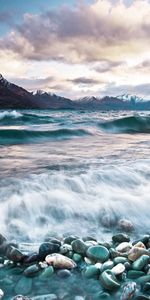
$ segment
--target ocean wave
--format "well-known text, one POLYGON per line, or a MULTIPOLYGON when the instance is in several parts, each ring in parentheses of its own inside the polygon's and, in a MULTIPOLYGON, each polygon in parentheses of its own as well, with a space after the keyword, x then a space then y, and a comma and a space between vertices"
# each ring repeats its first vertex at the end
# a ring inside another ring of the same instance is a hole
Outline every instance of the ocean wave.
POLYGON ((150 116, 146 116, 134 115, 135 116, 131 116, 115 119, 101 123, 99 123, 100 128, 101 128, 105 131, 113 133, 150 133, 150 116))
POLYGON ((14 125, 37 124, 46 124, 53 123, 54 121, 53 117, 51 117, 50 115, 42 114, 38 113, 40 112, 35 113, 31 113, 21 112, 14 110, 12 111, 6 111, 0 112, 0 125, 14 125))
POLYGON ((83 173, 77 174, 72 171, 68 172, 60 171, 44 173, 39 175, 31 175, 27 178, 19 179, 9 179, 1 182, 0 195, 1 227, 1 232, 18 240, 25 240, 38 241, 55 232, 60 235, 69 232, 81 236, 89 234, 94 234, 101 238, 106 236, 106 232, 111 234, 116 230, 120 220, 127 219, 131 221, 139 234, 149 232, 150 221, 149 214, 150 205, 149 198, 150 189, 149 182, 150 163, 147 161, 136 162, 128 166, 115 166, 113 165, 100 167, 98 170, 91 169, 83 173))
POLYGON ((36 142, 40 140, 47 140, 51 139, 55 140, 62 139, 66 139, 84 136, 88 135, 92 135, 91 134, 88 130, 80 129, 70 129, 64 128, 53 130, 49 130, 43 131, 45 130, 40 130, 24 129, 20 128, 18 129, 0 129, 0 144, 11 144, 32 142, 32 143, 36 142))

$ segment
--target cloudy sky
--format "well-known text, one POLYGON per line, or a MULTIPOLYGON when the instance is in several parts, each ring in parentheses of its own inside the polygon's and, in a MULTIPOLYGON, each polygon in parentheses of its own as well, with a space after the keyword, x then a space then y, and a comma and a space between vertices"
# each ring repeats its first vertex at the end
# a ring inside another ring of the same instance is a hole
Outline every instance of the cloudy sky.
POLYGON ((120 95, 124 93, 136 94, 145 98, 150 99, 150 0, 41 0, 0 0, 0 73, 9 80, 26 88, 31 91, 41 89, 69 97, 75 98, 93 95, 97 96, 110 95, 120 95))

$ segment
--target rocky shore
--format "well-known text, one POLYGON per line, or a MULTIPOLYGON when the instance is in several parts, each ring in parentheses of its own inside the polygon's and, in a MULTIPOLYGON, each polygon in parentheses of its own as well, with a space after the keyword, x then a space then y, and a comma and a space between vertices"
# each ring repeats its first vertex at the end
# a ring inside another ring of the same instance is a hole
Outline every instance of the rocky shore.
POLYGON ((139 300, 150 299, 150 236, 146 235, 135 241, 131 241, 129 235, 122 233, 112 236, 112 241, 103 243, 92 236, 80 238, 72 235, 61 238, 49 237, 45 241, 38 245, 32 244, 19 245, 10 242, 2 235, 0 235, 0 299, 13 300, 71 300, 87 300, 110 299, 127 300, 132 299, 139 300))

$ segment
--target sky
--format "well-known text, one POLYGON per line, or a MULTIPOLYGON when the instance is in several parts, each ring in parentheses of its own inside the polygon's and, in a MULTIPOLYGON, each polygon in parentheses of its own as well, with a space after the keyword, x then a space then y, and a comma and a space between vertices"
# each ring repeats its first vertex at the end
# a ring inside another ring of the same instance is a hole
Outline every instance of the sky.
POLYGON ((39 90, 39 89, 58 94, 73 99, 88 96, 97 96, 102 97, 106 95, 113 96, 117 96, 126 93, 135 94, 146 99, 150 99, 150 0, 37 0, 28 0, 24 1, 16 0, 0 0, 0 72, 6 79, 31 91, 39 90))

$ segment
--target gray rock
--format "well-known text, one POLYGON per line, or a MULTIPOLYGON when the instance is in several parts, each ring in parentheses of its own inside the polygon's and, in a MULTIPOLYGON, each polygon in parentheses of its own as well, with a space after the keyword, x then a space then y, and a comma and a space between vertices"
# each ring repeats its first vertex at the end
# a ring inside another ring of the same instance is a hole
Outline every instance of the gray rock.
POLYGON ((40 266, 36 264, 35 264, 31 266, 30 266, 24 270, 24 273, 23 273, 25 276, 32 277, 38 274, 40 270, 40 266))
POLYGON ((61 278, 67 278, 73 275, 71 273, 69 270, 65 269, 62 270, 59 270, 57 273, 57 275, 61 278))
POLYGON ((128 242, 130 241, 130 237, 126 234, 122 233, 119 233, 115 235, 112 237, 113 242, 117 243, 128 242))
POLYGON ((60 246, 60 245, 49 242, 44 242, 46 243, 42 243, 39 248, 39 255, 40 259, 45 259, 45 258, 48 254, 57 253, 59 252, 60 246))
POLYGON ((72 243, 71 242, 72 248, 74 251, 75 252, 82 255, 85 255, 86 251, 88 248, 88 247, 83 240, 79 239, 74 240, 72 243))

